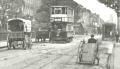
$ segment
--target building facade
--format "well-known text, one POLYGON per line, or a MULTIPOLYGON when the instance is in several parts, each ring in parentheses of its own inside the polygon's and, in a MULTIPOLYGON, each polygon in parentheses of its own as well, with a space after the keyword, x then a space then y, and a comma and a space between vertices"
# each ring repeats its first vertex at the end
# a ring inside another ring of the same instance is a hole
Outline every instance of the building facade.
POLYGON ((41 0, 24 0, 24 5, 22 7, 22 16, 26 18, 30 18, 35 16, 33 15, 35 15, 37 10, 40 6, 41 4, 41 0))

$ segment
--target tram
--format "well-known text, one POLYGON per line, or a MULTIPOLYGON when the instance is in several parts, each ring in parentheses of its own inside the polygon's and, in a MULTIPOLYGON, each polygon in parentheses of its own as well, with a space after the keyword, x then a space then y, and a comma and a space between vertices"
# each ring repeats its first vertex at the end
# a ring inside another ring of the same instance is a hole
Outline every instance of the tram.
POLYGON ((56 5, 52 5, 54 6, 51 6, 51 13, 50 17, 51 29, 51 33, 50 40, 53 41, 61 41, 68 42, 72 41, 72 40, 74 33, 74 9, 69 6, 63 6, 59 5, 61 6, 56 5))

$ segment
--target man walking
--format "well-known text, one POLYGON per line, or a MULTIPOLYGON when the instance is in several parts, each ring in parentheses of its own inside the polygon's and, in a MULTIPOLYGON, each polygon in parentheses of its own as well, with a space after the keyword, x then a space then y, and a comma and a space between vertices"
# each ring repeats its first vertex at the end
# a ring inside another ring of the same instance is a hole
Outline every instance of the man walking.
POLYGON ((116 40, 117 43, 119 40, 119 34, 118 32, 115 34, 116 40))

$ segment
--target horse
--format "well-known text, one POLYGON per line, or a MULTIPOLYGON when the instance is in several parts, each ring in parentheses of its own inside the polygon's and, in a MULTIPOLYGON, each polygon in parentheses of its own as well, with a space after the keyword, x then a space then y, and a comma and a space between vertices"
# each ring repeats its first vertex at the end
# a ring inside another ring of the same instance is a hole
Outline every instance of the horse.
POLYGON ((43 31, 37 31, 36 34, 36 40, 38 43, 40 38, 41 40, 41 42, 45 42, 47 37, 48 39, 49 37, 49 31, 45 30, 41 30, 43 31))

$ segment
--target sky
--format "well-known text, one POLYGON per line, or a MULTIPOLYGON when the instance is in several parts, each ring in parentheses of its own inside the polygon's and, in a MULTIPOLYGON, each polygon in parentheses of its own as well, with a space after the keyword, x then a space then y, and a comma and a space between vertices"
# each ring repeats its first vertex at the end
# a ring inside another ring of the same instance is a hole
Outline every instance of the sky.
POLYGON ((91 10, 91 12, 99 14, 102 19, 106 22, 112 22, 116 23, 117 22, 117 18, 116 14, 113 9, 107 7, 103 4, 99 2, 97 1, 99 0, 73 0, 75 1, 79 4, 80 4, 84 7, 90 10, 91 10))

